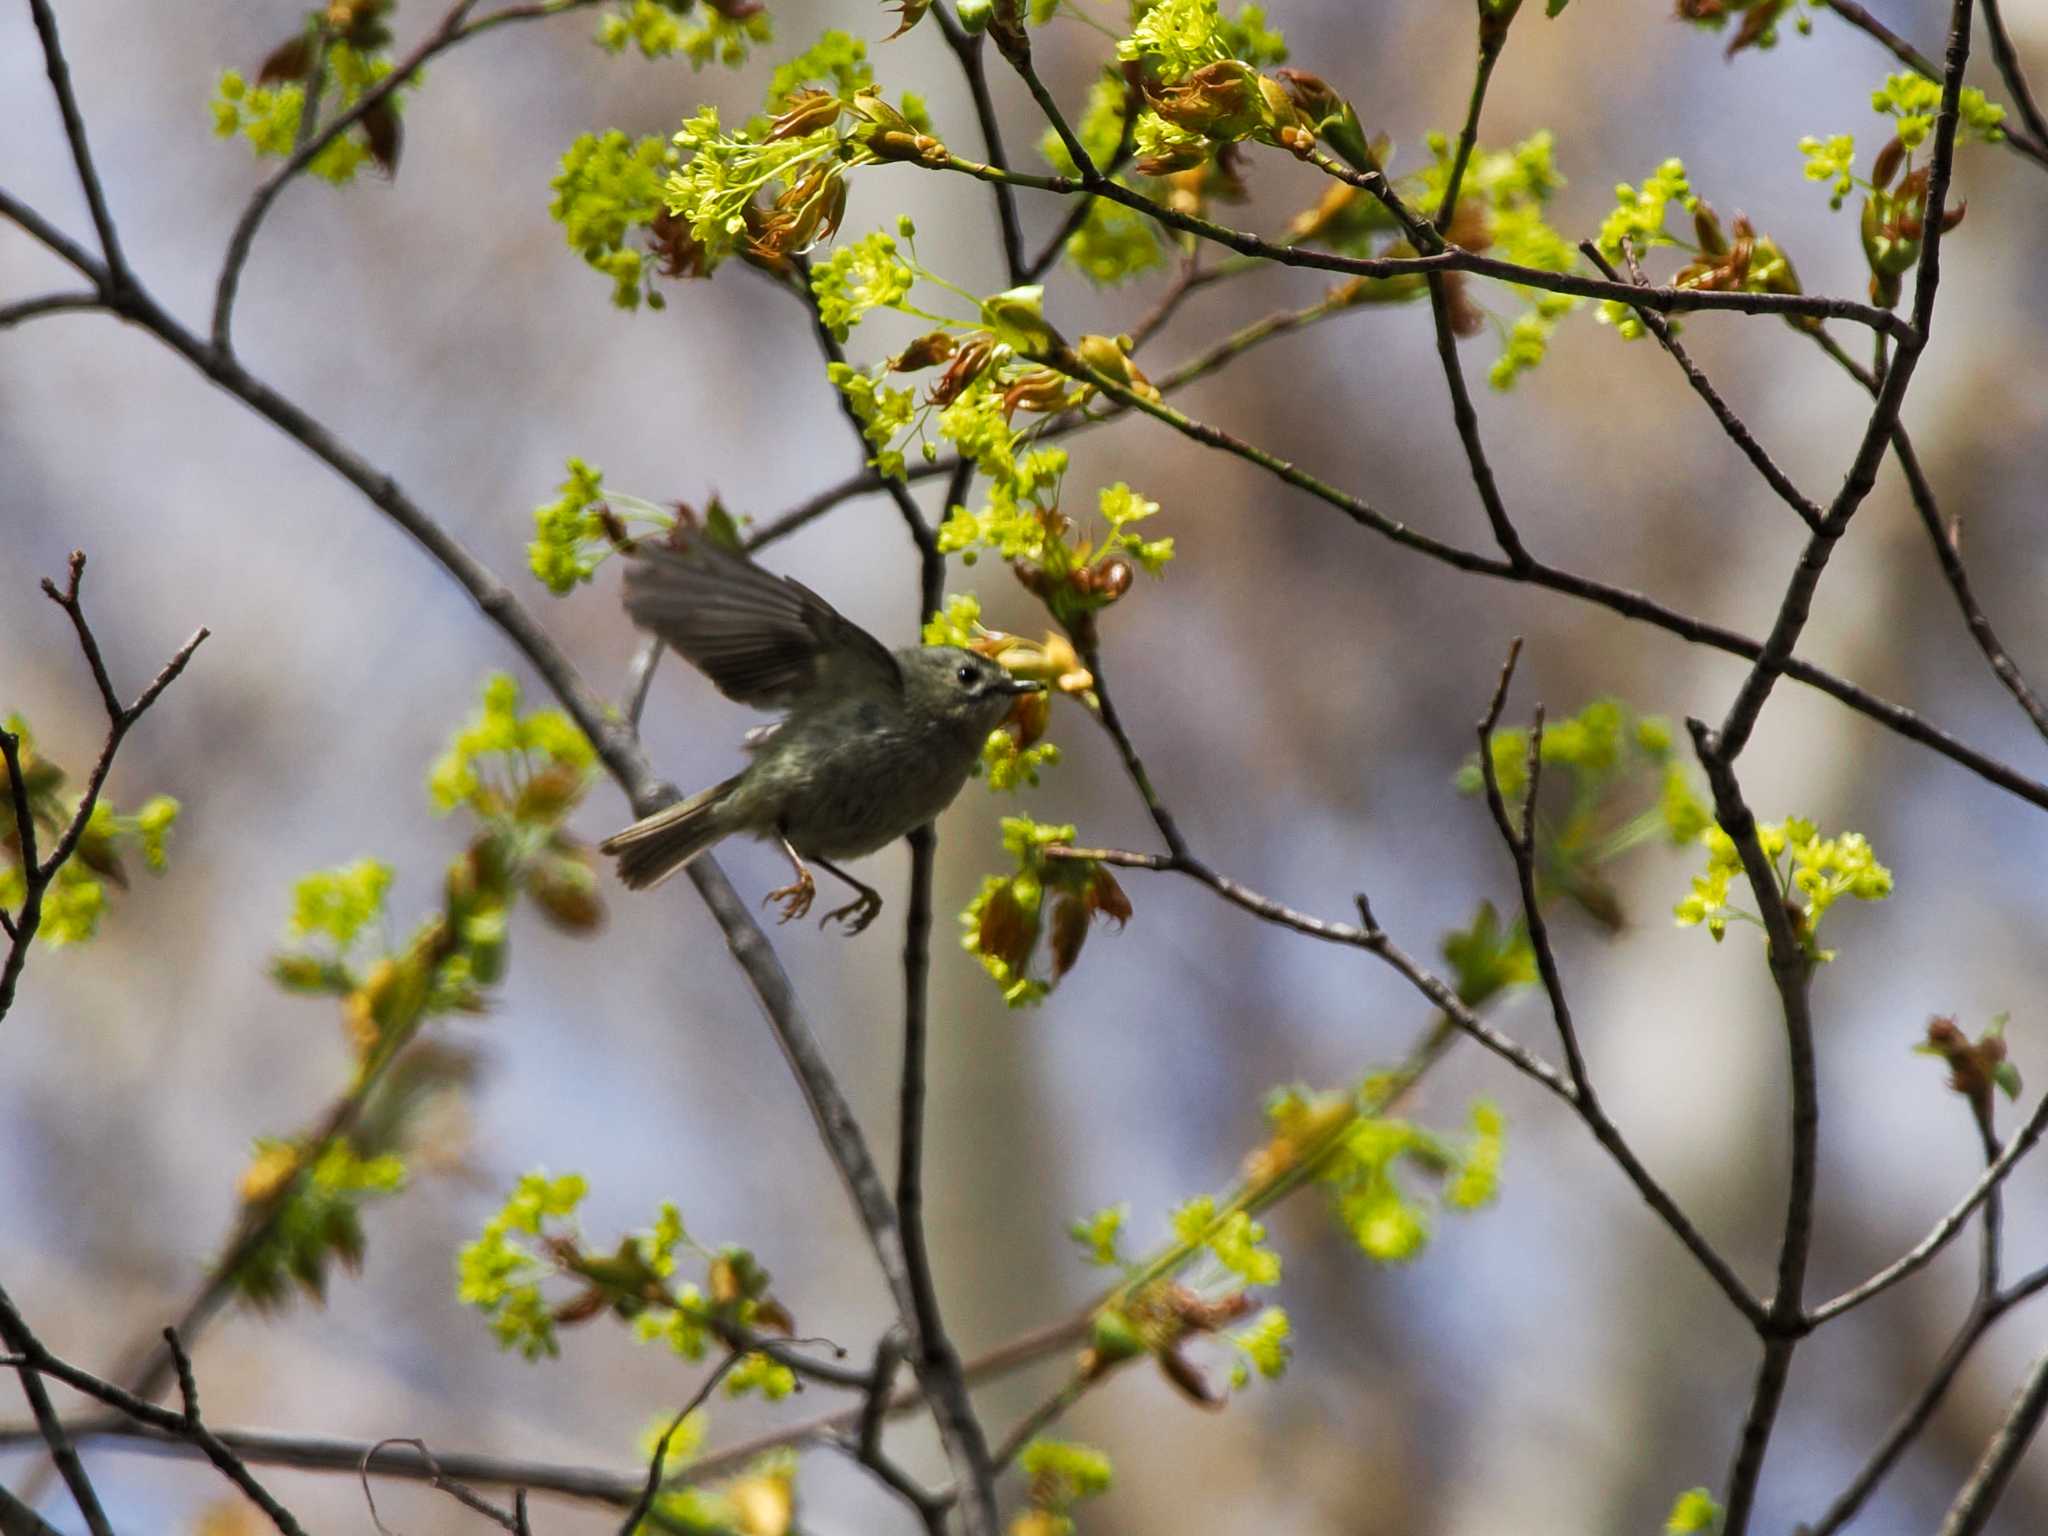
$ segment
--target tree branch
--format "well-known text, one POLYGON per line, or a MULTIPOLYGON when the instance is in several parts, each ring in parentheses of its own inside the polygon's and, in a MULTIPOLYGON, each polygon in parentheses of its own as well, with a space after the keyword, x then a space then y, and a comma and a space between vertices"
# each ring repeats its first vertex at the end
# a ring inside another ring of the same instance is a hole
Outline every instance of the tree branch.
MULTIPOLYGON (((1728 437, 1742 451, 1760 475, 1814 533, 1821 531, 1823 511, 1796 487, 1765 450, 1738 415, 1726 403, 1702 371, 1692 361, 1667 320, 1653 311, 1639 308, 1634 312, 1681 369, 1689 384, 1710 409, 1728 437)), ((1610 279, 1620 280, 1620 275, 1590 239, 1580 243, 1580 251, 1610 279)), ((1633 276, 1639 285, 1644 281, 1638 270, 1633 276)))
MULTIPOLYGON (((954 55, 966 81, 990 164, 1007 170, 1008 162, 996 109, 988 85, 983 51, 984 35, 968 36, 943 2, 933 6, 933 13, 947 47, 954 55)), ((993 186, 1006 271, 1013 286, 1029 281, 1021 226, 1013 188, 998 180, 993 186)))
POLYGON ((1703 723, 1693 719, 1687 723, 1714 797, 1717 823, 1734 843, 1757 904, 1767 937, 1767 959, 1784 1018, 1791 1089, 1791 1166, 1776 1283, 1762 1327, 1763 1355, 1729 1481, 1726 1523, 1727 1536, 1744 1536, 1752 1510, 1757 1484, 1797 1343, 1811 1325, 1803 1310, 1803 1285, 1811 1243, 1813 1208, 1817 1181, 1818 1093, 1810 999, 1811 968, 1770 860, 1763 851, 1753 813, 1744 800, 1728 753, 1703 723))
POLYGON ((1808 1323, 1815 1327, 1873 1298, 1923 1268, 1960 1232, 1973 1212, 1993 1193, 2048 1129, 2048 1095, 2041 1102, 1968 1193, 1935 1226, 1923 1240, 1901 1258, 1858 1285, 1809 1311, 1808 1323))
POLYGON ((2048 1353, 2035 1361, 1997 1433, 1991 1438, 1974 1472, 1949 1509, 1939 1536, 1980 1536, 2044 1416, 2048 1416, 2048 1353))
POLYGON ((1089 184, 1075 177, 1026 174, 948 154, 920 162, 931 169, 951 171, 978 179, 1068 196, 1093 194, 1127 206, 1166 226, 1273 264, 1376 278, 1459 271, 1562 294, 1650 306, 1665 314, 1712 310, 1847 320, 1902 339, 1910 326, 1893 312, 1858 301, 1806 295, 1711 291, 1671 287, 1644 288, 1517 264, 1450 245, 1413 257, 1359 257, 1266 241, 1258 236, 1179 211, 1105 178, 1089 184))
POLYGON ((473 36, 507 23, 545 19, 596 4, 598 0, 546 0, 511 6, 471 23, 467 18, 479 0, 458 0, 434 30, 352 105, 297 145, 291 155, 252 194, 230 237, 216 285, 211 334, 213 348, 224 355, 232 350, 232 315, 241 275, 261 224, 278 195, 326 149, 404 86, 436 55, 473 36))
MULTIPOLYGON (((1221 429, 1192 419, 1175 409, 1147 399, 1091 369, 1069 352, 1037 359, 1091 385, 1112 400, 1160 420, 1186 437, 1250 462, 1329 505, 1391 542, 1460 571, 1536 586, 1571 596, 1695 643, 1756 661, 1763 653, 1763 644, 1748 636, 1673 609, 1645 595, 1538 561, 1526 567, 1449 543, 1415 529, 1296 466, 1221 429)), ((1825 693, 1910 740, 1926 746, 2031 804, 2048 809, 2048 785, 2030 778, 2005 763, 1971 747, 1917 715, 1811 663, 1790 656, 1782 662, 1782 674, 1825 693)))
POLYGON ((42 589, 70 617, 108 717, 107 734, 75 811, 47 857, 38 861, 34 820, 27 797, 17 737, 0 729, 0 754, 8 770, 24 892, 21 908, 6 924, 9 942, 4 960, 0 960, 0 1019, 10 1010, 31 942, 40 928, 45 892, 79 845, 125 736, 183 670, 209 631, 202 627, 179 649, 131 704, 123 705, 114 688, 78 595, 87 557, 79 550, 70 555, 68 584, 62 593, 46 578, 42 589))
MULTIPOLYGON (((2048 709, 2025 679, 1992 626, 1975 595, 1962 560, 1957 526, 1943 517, 1930 482, 1903 424, 1894 424, 1891 436, 1892 453, 1906 480, 1911 500, 1926 530, 1935 556, 1972 636, 1996 676, 2044 738, 2048 736, 2048 709)), ((1819 331, 1813 333, 1818 346, 1873 397, 1881 386, 1878 377, 1849 356, 1832 338, 1819 331)))
POLYGON ((46 70, 59 109, 80 186, 84 194, 106 266, 110 286, 115 289, 127 288, 133 281, 88 144, 84 123, 71 83, 54 16, 48 0, 29 0, 31 14, 45 60, 46 70))

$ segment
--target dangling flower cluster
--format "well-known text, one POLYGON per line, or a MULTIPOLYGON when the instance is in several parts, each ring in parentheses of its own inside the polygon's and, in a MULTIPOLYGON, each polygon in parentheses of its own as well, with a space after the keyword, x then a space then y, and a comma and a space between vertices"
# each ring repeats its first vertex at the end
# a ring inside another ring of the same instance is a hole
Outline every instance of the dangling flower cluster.
POLYGON ((1075 827, 1043 824, 1021 818, 1005 818, 1002 823, 1003 846, 1017 864, 1014 874, 986 876, 978 894, 962 914, 962 947, 977 956, 1011 1008, 1039 1003, 1076 962, 1094 916, 1105 916, 1122 926, 1133 913, 1128 900, 1107 867, 1089 859, 1047 858, 1045 848, 1072 843, 1075 827), (1050 916, 1050 974, 1045 980, 1030 974, 1041 939, 1045 937, 1050 916))

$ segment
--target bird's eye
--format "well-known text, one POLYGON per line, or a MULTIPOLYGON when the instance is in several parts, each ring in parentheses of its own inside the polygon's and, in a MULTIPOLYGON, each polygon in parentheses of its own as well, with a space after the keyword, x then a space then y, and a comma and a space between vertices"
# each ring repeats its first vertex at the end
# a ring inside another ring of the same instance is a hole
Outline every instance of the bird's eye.
POLYGON ((956 670, 956 678, 962 686, 972 688, 978 680, 979 676, 978 672, 971 664, 963 664, 956 670))

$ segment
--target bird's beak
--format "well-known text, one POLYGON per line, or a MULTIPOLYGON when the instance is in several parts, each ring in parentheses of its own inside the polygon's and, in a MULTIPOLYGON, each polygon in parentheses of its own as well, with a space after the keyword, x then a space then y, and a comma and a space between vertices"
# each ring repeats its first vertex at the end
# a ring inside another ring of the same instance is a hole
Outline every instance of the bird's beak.
POLYGON ((1014 675, 1006 675, 1005 679, 998 685, 1000 692, 1017 695, 1045 692, 1047 686, 1043 681, 1018 677, 1014 675))

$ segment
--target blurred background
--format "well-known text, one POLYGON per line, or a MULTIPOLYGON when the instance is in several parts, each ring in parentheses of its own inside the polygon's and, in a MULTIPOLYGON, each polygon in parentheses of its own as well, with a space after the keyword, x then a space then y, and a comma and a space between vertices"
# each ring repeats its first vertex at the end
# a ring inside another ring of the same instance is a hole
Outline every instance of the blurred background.
MULTIPOLYGON (((465 830, 430 814, 422 775, 488 672, 520 661, 451 581, 353 490, 158 345, 101 317, 58 317, 0 336, 0 705, 24 712, 50 756, 83 770, 101 739, 100 707, 62 616, 35 591, 76 546, 91 553, 86 598, 119 683, 134 690, 198 623, 216 636, 121 753, 113 796, 181 798, 170 872, 118 899, 91 947, 35 954, 0 1044, 0 1245, 8 1288, 53 1349, 100 1370, 176 1312, 226 1231, 252 1138, 300 1128, 339 1091, 351 1060, 331 1004, 284 996, 265 978, 299 874, 373 854, 397 866, 396 921, 428 911, 465 830)), ((776 45, 739 76, 602 55, 584 17, 499 31, 438 61, 408 110, 400 176, 286 191, 246 271, 236 336, 251 370, 320 416, 517 587, 598 688, 617 689, 633 647, 612 567, 559 603, 524 576, 531 515, 578 454, 620 488, 771 517, 859 464, 797 307, 737 266, 625 315, 545 218, 549 177, 580 131, 667 132, 700 101, 751 111, 770 65, 834 24, 878 40, 896 20, 873 5, 784 0, 776 45)), ((1332 1533, 1652 1532, 1682 1487, 1723 1484, 1756 1361, 1753 1338, 1577 1122, 1494 1060, 1464 1045, 1427 1079, 1410 1112, 1448 1129, 1484 1094, 1510 1118, 1503 1196, 1393 1269, 1362 1259, 1310 1197, 1274 1214, 1298 1356, 1288 1377, 1205 1414, 1142 1368, 1086 1399, 1060 1431, 1108 1450, 1118 1475, 1088 1529, 1332 1533)), ((608 881, 609 929, 580 943, 522 917, 498 1007, 450 1033, 483 1054, 456 1159, 370 1214, 368 1263, 318 1307, 228 1315, 197 1346, 210 1421, 632 1468, 644 1427, 688 1396, 701 1372, 603 1327, 573 1331, 545 1369, 502 1354, 453 1293, 452 1258, 526 1168, 584 1171, 594 1236, 645 1224, 666 1197, 701 1235, 753 1247, 800 1324, 864 1354, 889 1315, 870 1255, 751 998, 687 887, 631 899, 608 881)), ((1451 788, 1510 636, 1528 639, 1515 702, 1568 711, 1603 693, 1675 719, 1725 710, 1741 665, 1564 598, 1475 580, 1399 551, 1280 484, 1139 419, 1072 440, 1074 486, 1125 478, 1159 501, 1182 558, 1104 618, 1119 704, 1194 845, 1218 868, 1299 907, 1341 919, 1361 888, 1398 941, 1426 958, 1483 896, 1512 903, 1512 869, 1481 807, 1451 788)), ((1232 1179, 1273 1085, 1339 1086, 1396 1060, 1429 1019, 1415 994, 1371 959, 1257 925, 1192 883, 1132 873, 1129 929, 1102 933, 1044 1008, 1013 1014, 951 936, 1013 806, 972 785, 942 823, 928 1178, 931 1237, 947 1319, 968 1356, 1080 1306, 1101 1283, 1060 1234, 1074 1216, 1122 1200, 1148 1246, 1174 1203, 1232 1179)), ((1976 1030, 2005 1009, 2022 1073, 2044 1078, 2048 817, 1805 689, 1783 684, 1742 766, 1753 806, 1865 831, 1898 878, 1892 901, 1836 911, 1815 993, 1824 1102, 1815 1299, 1891 1260, 1968 1188, 1982 1162, 1966 1108, 1908 1048, 1936 1012, 1976 1030)), ((1566 237, 1592 234, 1620 181, 1680 153, 1707 198, 1778 236, 1810 292, 1862 293, 1855 219, 1800 176, 1799 135, 1878 132, 1867 97, 1893 61, 1836 19, 1734 62, 1658 4, 1581 0, 1557 23, 1519 23, 1487 106, 1486 144, 1555 130, 1566 237)), ((1491 334, 1464 354, 1502 489, 1533 551, 1756 634, 1767 626, 1803 535, 1650 342, 1626 347, 1582 312, 1513 395, 1484 391, 1491 334)), ((1783 1031, 1756 939, 1739 928, 1722 947, 1669 921, 1697 860, 1651 847, 1618 866, 1625 930, 1563 916, 1557 939, 1597 1084, 1642 1157, 1758 1289, 1774 1262, 1787 1148, 1783 1031)), ((1992 618, 2022 668, 2048 676, 2046 181, 2016 155, 1969 147, 1938 328, 1905 414, 1992 618)), ((302 2, 59 5, 74 76, 127 249, 158 298, 201 329, 228 229, 265 168, 208 130, 217 71, 254 65, 296 22, 302 2)), ((1261 349, 1177 401, 1442 537, 1487 546, 1421 306, 1359 311, 1261 349)), ((1801 651, 2035 775, 2043 746, 1973 649, 1891 465, 1831 565, 1801 651)), ((1929 1270, 1806 1343, 1764 1478, 1757 1531, 1817 1517, 1929 1372, 1969 1301, 1977 1252, 1960 1240, 1929 1270)), ((1469 6, 1276 4, 1297 64, 1326 76, 1418 164, 1425 131, 1456 128, 1470 84, 1469 6)), ((892 906, 860 941, 794 925, 773 935, 881 1157, 893 1157, 904 855, 863 864, 892 906)), ((1827 360, 1773 321, 1699 316, 1685 330, 1692 353, 1810 495, 1837 486, 1867 404, 1827 360)), ((2048 1334, 2044 1302, 2001 1323, 1857 1529, 1931 1530, 2048 1334)), ((913 634, 915 562, 892 506, 853 502, 768 555, 895 644, 913 634)), ((0 184, 81 236, 88 228, 24 6, 0 10, 0 184)), ((856 178, 850 233, 913 213, 925 262, 981 292, 1002 286, 985 187, 895 167, 856 178)), ((1068 756, 1021 805, 1107 845, 1154 846, 1106 742, 1071 711, 1053 723, 1068 756)), ((687 789, 732 771, 748 716, 673 663, 656 678, 647 736, 661 770, 687 789)), ((101 1443, 86 1459, 122 1530, 190 1532, 226 1491, 211 1469, 101 1443)), ((1274 270, 1202 293, 1145 356, 1154 374, 1247 319, 1318 296, 1317 274, 1274 270)), ((806 1530, 910 1531, 904 1511, 845 1460, 812 1452, 800 1476, 806 1530)), ((925 90, 942 137, 979 147, 957 74, 930 26, 874 52, 883 82, 925 90)), ((1047 305, 1065 331, 1128 329, 1165 280, 1103 294, 1061 271, 1047 305)), ((2035 1159, 2008 1184, 2009 1274, 2048 1262, 2048 1166, 2035 1159)), ((264 1474, 310 1528, 370 1529, 354 1478, 264 1474)), ((1064 22, 1038 42, 1051 86, 1077 111, 1105 40, 1064 22)), ((413 1534, 476 1529, 476 1518, 421 1487, 386 1484, 383 1518, 413 1534)), ((1272 231, 1319 189, 1263 151, 1245 224, 1272 231)), ((59 264, 0 227, 0 296, 64 286, 59 264)), ((1007 628, 1044 627, 999 566, 951 573, 1007 628)), ((1060 1379, 1051 1361, 979 1394, 997 1435, 1060 1379)), ((1992 1528, 2048 1528, 2048 1458, 2034 1456, 1992 1528)), ((713 1448, 833 1404, 718 1407, 713 1448)), ((1937 55, 1946 5, 1886 0, 1872 10, 1937 55)), ((992 66, 1015 160, 1035 166, 1030 101, 992 66)), ((1548 1009, 1530 994, 1498 1012, 1503 1028, 1554 1056, 1548 1009)), ((2020 54, 2048 82, 2048 12, 2013 4, 2020 54)), ((536 1530, 605 1531, 615 1514, 540 1499, 536 1530)), ((721 854, 745 894, 781 880, 772 850, 721 854)), ((606 784, 577 818, 594 838, 628 815, 606 784)), ((902 1430, 903 1458, 940 1477, 936 1445, 902 1430)), ((1034 249, 1061 208, 1025 195, 1034 249)), ((54 1484, 41 1513, 68 1533, 77 1515, 54 1484)), ((429 23, 413 0, 398 13, 401 50, 429 23)))

